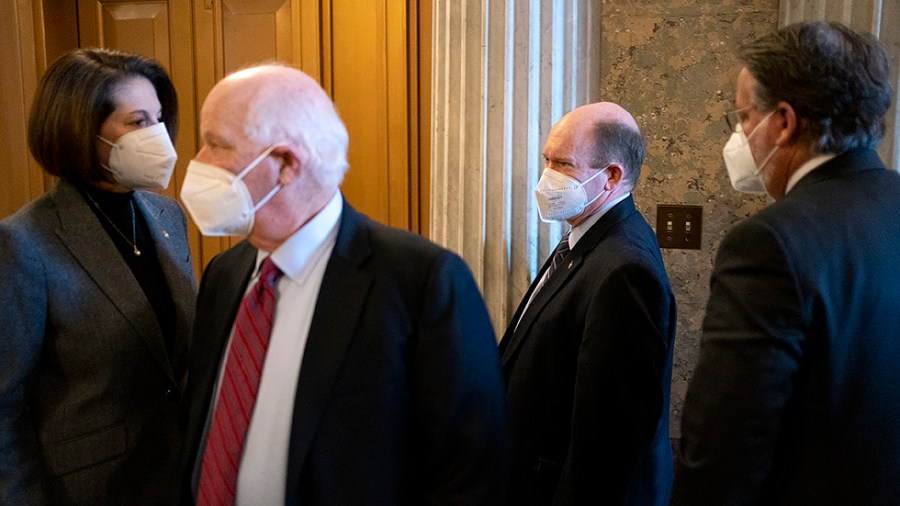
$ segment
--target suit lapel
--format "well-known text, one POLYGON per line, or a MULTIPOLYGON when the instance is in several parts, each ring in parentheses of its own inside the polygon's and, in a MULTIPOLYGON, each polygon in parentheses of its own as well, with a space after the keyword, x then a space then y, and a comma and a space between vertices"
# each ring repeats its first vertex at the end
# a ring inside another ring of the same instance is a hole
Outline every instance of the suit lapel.
POLYGON ((629 196, 609 210, 598 220, 578 242, 566 258, 562 266, 555 271, 536 295, 519 321, 517 317, 541 276, 548 266, 549 260, 545 262, 544 266, 524 299, 504 336, 503 341, 510 340, 505 346, 501 345, 501 365, 505 367, 527 336, 531 327, 544 308, 569 281, 580 268, 585 258, 609 232, 612 228, 636 211, 633 198, 629 196))
POLYGON ((174 381, 160 327, 141 287, 97 218, 74 186, 61 180, 55 188, 52 197, 58 209, 66 209, 65 214, 59 213, 59 226, 55 231, 62 242, 110 301, 120 312, 143 341, 151 354, 174 381))
POLYGON ((312 319, 299 377, 294 409, 288 466, 287 497, 297 488, 300 473, 334 386, 340 369, 351 343, 365 304, 373 279, 373 274, 364 268, 363 264, 372 251, 365 218, 354 210, 345 201, 335 246, 328 262, 312 319))
POLYGON ((540 279, 543 277, 545 271, 549 268, 553 257, 552 251, 551 254, 545 261, 535 277, 532 281, 528 289, 521 300, 508 325, 499 343, 499 352, 502 358, 513 339, 515 330, 518 329, 518 325, 521 321, 523 312, 528 305, 528 302, 536 289, 540 279))
MULTIPOLYGON (((568 281, 574 273, 578 271, 583 259, 583 253, 572 250, 563 263, 544 284, 536 294, 516 327, 515 319, 511 324, 514 328, 511 333, 511 340, 502 352, 501 366, 505 366, 518 349, 537 317, 546 305, 568 281)), ((543 273, 542 271, 535 280, 539 280, 543 273)))
POLYGON ((176 240, 180 235, 177 231, 182 229, 179 216, 168 212, 162 207, 155 206, 142 192, 135 192, 135 201, 147 222, 149 235, 154 244, 158 261, 176 307, 176 332, 172 354, 170 358, 171 366, 177 373, 174 377, 181 377, 183 364, 186 358, 191 332, 190 325, 194 302, 196 298, 196 287, 190 261, 190 252, 186 241, 176 240), (183 307, 182 301, 188 301, 189 307, 183 307))
MULTIPOLYGON (((187 378, 186 399, 189 411, 187 432, 188 450, 187 457, 183 462, 186 466, 186 475, 191 475, 195 470, 199 475, 199 467, 195 469, 197 455, 205 450, 201 447, 205 425, 211 418, 214 405, 211 401, 220 370, 224 365, 225 352, 237 313, 256 265, 257 249, 245 240, 213 258, 202 277, 200 293, 189 354, 189 371, 187 378)), ((195 492, 198 475, 192 475, 191 486, 195 492)))
POLYGON ((230 337, 239 307, 255 269, 258 250, 245 240, 213 259, 203 276, 201 290, 201 298, 197 308, 194 337, 190 347, 197 352, 191 352, 191 383, 200 386, 196 390, 211 396, 225 353, 225 349, 230 337))

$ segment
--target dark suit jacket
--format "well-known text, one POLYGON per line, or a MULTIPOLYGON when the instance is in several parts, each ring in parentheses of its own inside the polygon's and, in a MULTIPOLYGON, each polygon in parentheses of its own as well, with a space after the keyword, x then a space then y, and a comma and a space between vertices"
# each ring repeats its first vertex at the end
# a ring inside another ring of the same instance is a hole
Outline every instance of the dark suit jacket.
POLYGON ((677 471, 675 501, 681 504, 900 505, 900 323, 900 174, 885 170, 876 153, 862 149, 836 157, 801 179, 785 197, 734 228, 722 243, 715 264, 697 368, 689 389, 684 410, 683 446, 677 471))
POLYGON ((503 372, 507 382, 512 438, 513 469, 508 504, 667 504, 671 487, 672 457, 668 431, 668 410, 676 313, 675 304, 654 234, 628 196, 602 216, 577 243, 558 270, 545 283, 522 317, 523 308, 548 264, 543 267, 516 312, 501 342, 503 372))
POLYGON ((0 455, 0 504, 155 504, 166 501, 167 494, 177 494, 176 481, 182 438, 177 406, 194 310, 195 289, 184 215, 175 201, 149 192, 135 192, 135 201, 146 222, 175 304, 177 330, 170 358, 152 306, 106 231, 74 186, 62 180, 53 190, 0 223, 0 455))
MULTIPOLYGON (((506 414, 497 351, 487 312, 474 280, 460 258, 418 236, 375 223, 344 204, 336 244, 328 262, 309 331, 296 392, 284 392, 295 397, 295 419, 290 439, 286 492, 288 505, 495 504, 504 483, 506 414)), ((190 453, 186 456, 186 476, 195 464, 214 384, 236 312, 253 269, 257 250, 244 241, 213 260, 202 278, 191 363, 190 453)))

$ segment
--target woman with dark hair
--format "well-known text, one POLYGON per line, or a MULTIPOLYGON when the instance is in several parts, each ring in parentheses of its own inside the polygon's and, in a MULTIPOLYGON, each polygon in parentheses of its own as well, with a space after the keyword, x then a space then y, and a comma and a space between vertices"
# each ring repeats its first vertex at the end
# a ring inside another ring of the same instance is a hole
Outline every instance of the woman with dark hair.
POLYGON ((0 504, 162 504, 174 502, 182 434, 178 416, 181 389, 185 381, 184 358, 188 344, 196 290, 183 211, 174 200, 147 190, 167 187, 177 158, 171 139, 177 132, 177 101, 172 83, 161 65, 148 58, 105 49, 80 49, 64 55, 49 68, 38 85, 29 118, 28 143, 34 157, 47 173, 60 178, 54 189, 0 223, 0 463, 0 504))

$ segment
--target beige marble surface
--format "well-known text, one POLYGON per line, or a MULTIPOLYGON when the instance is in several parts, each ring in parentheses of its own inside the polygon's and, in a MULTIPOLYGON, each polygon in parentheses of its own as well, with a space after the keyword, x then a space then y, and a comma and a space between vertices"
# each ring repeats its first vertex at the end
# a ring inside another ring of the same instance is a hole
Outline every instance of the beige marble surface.
POLYGON ((671 403, 672 437, 680 437, 681 406, 697 357, 700 331, 709 291, 708 282, 714 257, 721 240, 734 223, 752 214, 765 205, 765 198, 744 196, 731 188, 720 153, 730 134, 721 116, 733 107, 735 81, 739 66, 733 52, 740 42, 777 27, 779 0, 602 0, 601 99, 619 103, 634 114, 648 142, 648 154, 635 196, 638 207, 650 224, 656 226, 656 204, 667 203, 703 205, 703 237, 701 250, 663 249, 663 256, 678 305, 678 318, 671 403))

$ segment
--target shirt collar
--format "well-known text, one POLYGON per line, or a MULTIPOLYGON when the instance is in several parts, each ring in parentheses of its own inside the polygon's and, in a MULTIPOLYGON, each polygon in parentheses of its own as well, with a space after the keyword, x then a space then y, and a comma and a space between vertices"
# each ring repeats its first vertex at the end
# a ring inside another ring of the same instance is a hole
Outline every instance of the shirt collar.
POLYGON ((799 180, 817 168, 836 156, 836 154, 822 154, 814 157, 802 164, 799 169, 792 174, 788 180, 785 190, 785 196, 794 187, 799 180))
POLYGON ((608 203, 598 211, 573 228, 569 234, 569 245, 570 249, 573 249, 575 245, 600 218, 610 209, 620 202, 624 200, 631 195, 629 191, 609 203, 608 203))
MULTIPOLYGON (((319 212, 291 236, 271 254, 272 260, 285 276, 299 282, 303 270, 317 251, 328 242, 333 242, 336 238, 336 230, 341 216, 343 201, 340 191, 336 191, 334 195, 321 211, 319 212)), ((262 251, 258 251, 255 272, 257 272, 262 261, 269 253, 262 251)))

